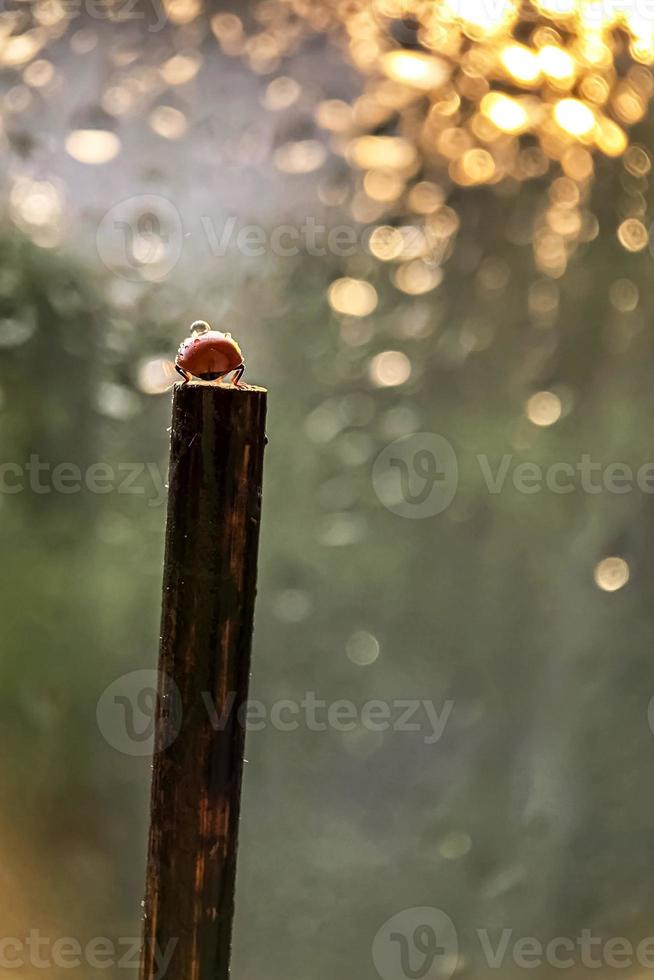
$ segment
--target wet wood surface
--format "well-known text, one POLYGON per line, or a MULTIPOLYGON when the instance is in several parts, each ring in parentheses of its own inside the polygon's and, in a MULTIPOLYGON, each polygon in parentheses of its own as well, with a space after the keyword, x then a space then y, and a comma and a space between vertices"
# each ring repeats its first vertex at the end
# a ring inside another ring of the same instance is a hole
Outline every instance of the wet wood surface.
POLYGON ((170 956, 165 972, 166 980, 226 980, 229 974, 244 739, 241 707, 247 701, 255 595, 265 434, 266 390, 191 383, 177 386, 173 395, 168 507, 162 607, 159 689, 151 802, 151 820, 146 881, 144 940, 141 980, 162 980, 163 962, 170 956))

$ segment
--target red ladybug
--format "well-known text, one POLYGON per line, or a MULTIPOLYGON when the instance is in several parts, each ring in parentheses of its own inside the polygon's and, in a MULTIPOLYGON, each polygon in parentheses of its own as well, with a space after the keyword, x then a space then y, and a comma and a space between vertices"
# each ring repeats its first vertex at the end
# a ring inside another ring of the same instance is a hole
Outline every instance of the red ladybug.
POLYGON ((174 366, 188 384, 192 376, 207 381, 218 380, 233 371, 232 383, 237 387, 241 387, 240 380, 245 370, 242 352, 237 342, 227 333, 212 330, 206 321, 195 321, 191 327, 191 335, 181 343, 174 366))

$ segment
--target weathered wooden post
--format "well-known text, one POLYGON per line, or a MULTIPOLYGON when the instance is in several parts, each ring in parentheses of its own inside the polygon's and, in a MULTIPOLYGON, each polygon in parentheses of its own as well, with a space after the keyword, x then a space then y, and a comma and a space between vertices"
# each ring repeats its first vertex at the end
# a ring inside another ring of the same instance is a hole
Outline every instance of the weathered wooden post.
POLYGON ((141 980, 162 980, 158 952, 175 947, 166 974, 167 980, 227 980, 229 972, 244 739, 244 727, 238 711, 247 699, 255 593, 265 435, 266 390, 191 383, 175 387, 173 402, 160 658, 159 696, 156 727, 141 980))

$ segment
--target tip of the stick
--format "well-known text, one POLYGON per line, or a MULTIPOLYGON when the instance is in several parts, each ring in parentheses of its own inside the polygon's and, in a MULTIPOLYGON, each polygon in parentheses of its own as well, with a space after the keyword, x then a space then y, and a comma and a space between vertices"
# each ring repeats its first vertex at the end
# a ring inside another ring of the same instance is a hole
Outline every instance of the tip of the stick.
POLYGON ((207 389, 225 394, 229 394, 239 397, 253 393, 267 393, 267 389, 259 386, 242 383, 238 386, 230 384, 221 384, 214 381, 204 381, 197 379, 193 379, 190 381, 175 384, 174 390, 178 391, 198 389, 207 389))

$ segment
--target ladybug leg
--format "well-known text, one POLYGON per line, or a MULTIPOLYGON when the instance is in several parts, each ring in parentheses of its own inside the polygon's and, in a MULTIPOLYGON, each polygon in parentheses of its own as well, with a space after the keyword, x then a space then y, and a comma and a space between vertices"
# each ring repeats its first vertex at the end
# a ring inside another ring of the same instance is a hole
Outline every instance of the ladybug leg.
POLYGON ((245 364, 241 364, 234 372, 232 378, 232 384, 236 387, 242 387, 240 380, 245 371, 245 364))
POLYGON ((184 384, 186 384, 191 380, 191 376, 182 368, 178 365, 174 365, 176 370, 184 379, 184 384))

